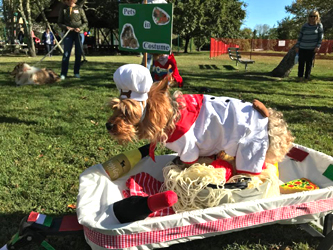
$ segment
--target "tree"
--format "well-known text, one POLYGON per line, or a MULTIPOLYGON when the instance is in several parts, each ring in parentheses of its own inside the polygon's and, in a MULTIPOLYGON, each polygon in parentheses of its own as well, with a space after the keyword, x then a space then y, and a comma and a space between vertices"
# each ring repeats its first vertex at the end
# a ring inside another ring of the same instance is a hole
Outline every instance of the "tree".
POLYGON ((295 50, 295 46, 293 46, 284 57, 277 67, 271 72, 272 76, 277 77, 282 77, 280 78, 288 77, 294 65, 294 61, 296 54, 295 50))
POLYGON ((14 5, 14 0, 2 0, 2 9, 3 17, 5 24, 6 28, 6 32, 5 36, 7 37, 7 41, 14 43, 14 30, 15 32, 14 25, 14 21, 13 23, 15 10, 14 5))
POLYGON ((245 39, 249 39, 253 38, 253 31, 249 28, 244 28, 242 29, 241 29, 239 34, 239 38, 245 39))
POLYGON ((0 11, 0 40, 4 39, 5 33, 4 34, 5 29, 5 25, 6 27, 3 13, 4 10, 3 9, 3 3, 1 0, 0 11))
POLYGON ((204 15, 205 11, 204 10, 204 4, 199 0, 190 0, 188 1, 172 1, 174 4, 174 8, 173 33, 178 34, 185 39, 185 53, 187 53, 187 49, 189 42, 190 38, 196 36, 203 28, 203 24, 205 16, 204 15))
POLYGON ((255 26, 255 30, 257 30, 257 34, 258 38, 263 39, 268 39, 269 34, 270 26, 266 24, 258 24, 255 26))
POLYGON ((174 9, 173 32, 175 34, 179 34, 185 41, 185 46, 184 53, 187 53, 188 45, 191 38, 196 37, 201 37, 201 41, 204 37, 207 39, 211 37, 230 37, 234 38, 237 37, 239 32, 242 21, 245 17, 245 10, 241 9, 246 5, 238 0, 188 0, 184 1, 172 0, 170 2, 174 3, 174 9))
POLYGON ((297 39, 301 25, 290 17, 285 17, 285 18, 278 22, 277 32, 278 38, 279 39, 297 39))
POLYGON ((27 38, 27 43, 29 51, 30 56, 34 57, 36 56, 35 47, 32 35, 32 20, 31 15, 30 0, 19 0, 19 5, 18 10, 20 13, 23 19, 24 23, 24 27, 25 35, 27 38), (24 5, 24 9, 23 7, 24 5))
POLYGON ((270 28, 268 32, 268 39, 278 39, 278 35, 277 28, 273 27, 274 28, 270 28))

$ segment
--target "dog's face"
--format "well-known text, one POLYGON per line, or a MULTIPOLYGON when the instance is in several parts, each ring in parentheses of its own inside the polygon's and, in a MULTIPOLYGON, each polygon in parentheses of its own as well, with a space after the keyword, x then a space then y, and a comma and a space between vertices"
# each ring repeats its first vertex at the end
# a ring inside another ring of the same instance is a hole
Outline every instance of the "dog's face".
POLYGON ((52 83, 60 81, 60 76, 53 71, 53 70, 47 68, 45 69, 44 69, 47 74, 47 81, 46 79, 45 83, 52 83))
POLYGON ((19 64, 15 66, 13 70, 10 74, 13 76, 15 76, 20 73, 23 72, 24 72, 25 64, 26 63, 19 63, 19 64))
POLYGON ((112 108, 113 112, 112 116, 107 120, 106 127, 107 129, 112 138, 113 138, 122 144, 138 140, 137 139, 137 135, 138 125, 140 121, 142 113, 141 107, 139 102, 131 99, 119 100, 121 99, 116 98, 110 102, 109 106, 112 108))
MULTIPOLYGON (((109 105, 112 109, 113 113, 106 123, 106 127, 112 138, 117 140, 120 143, 125 143, 143 139, 152 140, 160 138, 161 132, 159 131, 164 131, 168 132, 168 130, 163 130, 172 119, 173 122, 173 109, 170 105, 170 99, 168 89, 169 88, 167 79, 162 80, 153 84, 148 94, 148 99, 141 106, 140 102, 129 98, 123 100, 116 98, 111 101, 109 105), (143 106, 144 110, 141 110, 143 106)), ((125 95, 123 92, 121 96, 125 95)))
POLYGON ((133 37, 133 31, 131 27, 132 26, 126 26, 122 34, 122 39, 128 39, 133 37))

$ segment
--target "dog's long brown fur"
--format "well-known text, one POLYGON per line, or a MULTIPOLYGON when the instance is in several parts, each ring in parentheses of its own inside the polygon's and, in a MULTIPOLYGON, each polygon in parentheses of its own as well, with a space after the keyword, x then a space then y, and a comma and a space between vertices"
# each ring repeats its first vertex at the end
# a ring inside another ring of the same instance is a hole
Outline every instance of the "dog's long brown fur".
POLYGON ((14 77, 15 78, 15 82, 17 86, 33 84, 40 85, 47 84, 51 84, 60 81, 60 76, 56 74, 53 70, 45 68, 41 69, 31 66, 26 63, 19 63, 19 64, 15 66, 15 67, 11 73, 14 77))
MULTIPOLYGON (((171 98, 170 94, 167 79, 165 79, 160 82, 153 84, 148 94, 148 99, 146 105, 146 114, 141 122, 142 112, 141 107, 138 101, 127 99, 122 100, 118 98, 111 100, 110 105, 113 110, 113 114, 108 120, 108 124, 112 125, 109 129, 110 135, 121 143, 131 142, 140 139, 147 139, 153 143, 161 142, 165 143, 175 128, 175 124, 179 119, 179 109, 183 108, 183 102, 176 102, 177 99, 182 98, 182 93, 177 90, 171 98)), ((269 121, 268 125, 269 143, 269 147, 266 156, 266 161, 273 164, 282 160, 285 155, 290 149, 294 139, 291 134, 281 112, 269 108, 269 121)))

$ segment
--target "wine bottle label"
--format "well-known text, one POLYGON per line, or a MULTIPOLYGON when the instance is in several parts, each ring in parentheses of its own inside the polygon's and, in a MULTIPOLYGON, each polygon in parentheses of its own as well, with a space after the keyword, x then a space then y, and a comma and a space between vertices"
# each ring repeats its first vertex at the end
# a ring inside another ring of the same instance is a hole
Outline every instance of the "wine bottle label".
POLYGON ((141 155, 140 151, 137 149, 135 149, 115 156, 110 159, 104 163, 102 165, 105 170, 112 180, 116 180, 117 179, 121 176, 128 172, 140 161, 142 156, 141 155))
POLYGON ((120 154, 115 156, 101 165, 103 165, 103 167, 108 174, 110 176, 111 180, 115 180, 119 178, 121 176, 126 173, 131 169, 131 165, 127 157, 123 154, 120 154))

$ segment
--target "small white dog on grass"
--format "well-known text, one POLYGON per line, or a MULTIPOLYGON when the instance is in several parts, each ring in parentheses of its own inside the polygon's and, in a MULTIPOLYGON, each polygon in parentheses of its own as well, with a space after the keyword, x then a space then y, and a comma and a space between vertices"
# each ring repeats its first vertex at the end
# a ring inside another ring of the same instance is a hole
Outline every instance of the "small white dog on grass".
POLYGON ((53 70, 45 68, 41 69, 36 67, 31 66, 26 63, 19 63, 14 69, 11 73, 11 75, 15 76, 15 82, 17 86, 34 84, 37 85, 51 84, 60 81, 60 77, 53 70))

